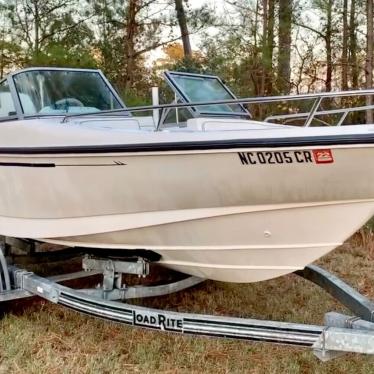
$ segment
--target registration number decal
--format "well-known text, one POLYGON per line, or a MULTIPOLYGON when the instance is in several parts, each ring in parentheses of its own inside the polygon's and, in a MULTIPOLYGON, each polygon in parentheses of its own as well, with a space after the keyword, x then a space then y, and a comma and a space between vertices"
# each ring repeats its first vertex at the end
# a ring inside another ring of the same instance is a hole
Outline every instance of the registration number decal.
POLYGON ((306 163, 325 164, 334 162, 333 155, 331 149, 319 149, 310 151, 309 150, 297 151, 265 151, 243 152, 238 152, 239 159, 242 165, 250 165, 273 164, 283 164, 302 163, 306 163))

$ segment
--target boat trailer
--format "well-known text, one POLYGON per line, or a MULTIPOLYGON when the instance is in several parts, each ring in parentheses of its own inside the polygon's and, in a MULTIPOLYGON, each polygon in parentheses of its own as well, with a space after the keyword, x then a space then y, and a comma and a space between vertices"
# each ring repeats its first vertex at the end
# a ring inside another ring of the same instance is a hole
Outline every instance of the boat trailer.
POLYGON ((204 279, 190 276, 184 279, 163 285, 147 286, 127 286, 122 283, 122 274, 134 274, 145 278, 150 272, 150 262, 140 258, 130 261, 124 261, 116 259, 101 258, 85 255, 82 260, 83 271, 46 278, 12 265, 8 265, 6 256, 7 246, 4 242, 0 245, 0 302, 30 297, 36 295, 46 300, 95 317, 134 326, 176 333, 265 342, 311 348, 318 358, 325 361, 349 352, 368 354, 374 354, 374 303, 334 275, 315 265, 308 266, 297 274, 321 287, 348 308, 355 316, 348 316, 334 312, 325 313, 324 326, 302 324, 254 319, 227 317, 160 310, 133 305, 123 302, 129 299, 160 296, 183 290, 201 283, 204 279), (98 288, 82 289, 73 289, 60 284, 60 282, 93 276, 101 274, 103 278, 102 284, 98 288))

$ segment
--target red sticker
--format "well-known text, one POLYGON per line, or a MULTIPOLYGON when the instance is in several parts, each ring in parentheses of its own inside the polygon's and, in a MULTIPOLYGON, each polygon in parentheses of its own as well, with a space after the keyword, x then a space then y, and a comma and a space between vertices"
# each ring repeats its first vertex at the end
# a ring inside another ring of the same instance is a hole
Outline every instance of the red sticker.
POLYGON ((333 152, 329 149, 320 149, 316 150, 313 150, 313 154, 315 162, 315 163, 319 164, 328 163, 333 163, 334 161, 332 153, 333 152))

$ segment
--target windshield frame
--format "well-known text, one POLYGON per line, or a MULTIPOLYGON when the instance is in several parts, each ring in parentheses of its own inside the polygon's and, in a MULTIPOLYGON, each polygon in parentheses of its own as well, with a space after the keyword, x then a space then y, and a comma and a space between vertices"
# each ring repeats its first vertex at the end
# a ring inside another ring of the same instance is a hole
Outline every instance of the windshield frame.
MULTIPOLYGON (((29 115, 25 114, 22 105, 16 85, 14 79, 16 76, 27 72, 50 71, 62 71, 73 72, 94 73, 98 74, 109 91, 114 97, 118 102, 121 107, 125 110, 126 106, 121 98, 118 93, 110 83, 101 70, 97 69, 69 68, 47 67, 33 67, 31 68, 21 69, 9 74, 5 78, 0 81, 0 84, 7 80, 8 83, 16 112, 16 116, 6 117, 1 117, 0 121, 12 119, 38 118, 41 117, 65 117, 65 114, 55 114, 47 113, 49 114, 38 113, 29 115)), ((131 116, 127 111, 122 115, 131 116)), ((96 114, 100 114, 100 112, 93 112, 92 115, 96 114)))
MULTIPOLYGON (((174 77, 178 76, 182 77, 184 76, 194 78, 207 79, 216 81, 230 97, 230 98, 234 100, 238 99, 234 93, 230 89, 219 76, 208 74, 202 74, 185 72, 173 71, 165 71, 163 75, 165 79, 169 86, 177 96, 180 101, 184 103, 190 103, 192 102, 183 89, 179 84, 174 78, 174 77)), ((193 117, 197 117, 206 116, 222 118, 232 117, 243 118, 251 119, 253 117, 249 111, 243 104, 239 103, 240 104, 235 104, 242 110, 237 112, 236 111, 228 112, 212 111, 208 110, 203 106, 200 107, 192 106, 187 107, 193 117)))

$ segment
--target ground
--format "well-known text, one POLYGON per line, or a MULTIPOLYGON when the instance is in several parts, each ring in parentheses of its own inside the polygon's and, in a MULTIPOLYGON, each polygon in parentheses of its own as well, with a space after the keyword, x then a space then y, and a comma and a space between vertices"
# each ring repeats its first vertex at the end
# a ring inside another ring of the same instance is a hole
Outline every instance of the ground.
MULTIPOLYGON (((4 306, 5 315, 0 322, 2 336, 0 340, 0 373, 186 373, 335 373, 374 373, 374 357, 352 354, 324 363, 317 360, 309 350, 265 344, 175 335, 123 326, 92 318, 37 299, 4 306)), ((293 274, 269 281, 242 285, 208 281, 190 290, 166 297, 143 301, 145 305, 169 309, 265 319, 321 324, 325 311, 347 311, 332 298, 316 286, 293 274)), ((342 277, 364 294, 374 299, 374 241, 369 231, 361 231, 341 247, 317 262, 342 277)))

